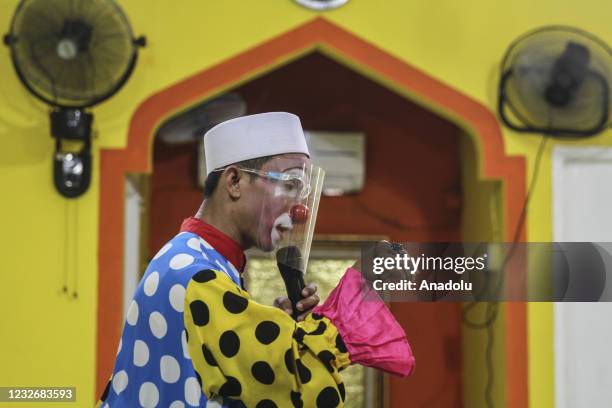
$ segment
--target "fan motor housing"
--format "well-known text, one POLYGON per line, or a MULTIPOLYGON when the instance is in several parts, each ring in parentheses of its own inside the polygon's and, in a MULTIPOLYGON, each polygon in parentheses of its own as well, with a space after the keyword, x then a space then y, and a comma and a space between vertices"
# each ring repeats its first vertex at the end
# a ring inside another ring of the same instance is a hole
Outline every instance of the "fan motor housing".
POLYGON ((58 54, 61 58, 68 59, 72 59, 79 53, 84 53, 88 51, 92 36, 92 27, 83 21, 78 19, 69 19, 65 21, 61 31, 61 38, 62 38, 58 44, 58 54), (61 52, 61 44, 74 44, 75 49, 74 52, 66 54, 61 52))
POLYGON ((547 26, 526 33, 513 42, 503 58, 498 93, 498 111, 501 121, 508 127, 518 132, 539 133, 549 136, 575 138, 593 136, 599 133, 607 127, 610 119, 610 91, 612 80, 612 50, 607 43, 589 33, 572 27, 560 26, 547 26))
POLYGON ((80 109, 61 108, 50 112, 51 133, 54 138, 86 141, 90 137, 93 120, 93 115, 80 109))
POLYGON ((137 61, 138 49, 146 44, 145 37, 134 38, 128 19, 114 0, 73 0, 69 1, 31 0, 20 0, 10 25, 10 32, 3 37, 5 45, 10 48, 13 65, 18 78, 28 91, 51 107, 50 118, 50 130, 56 144, 53 160, 53 178, 56 189, 64 197, 77 198, 86 192, 90 184, 92 168, 91 142, 93 115, 85 110, 109 98, 121 89, 131 75, 137 61), (76 152, 71 142, 69 150, 64 149, 63 140, 81 142, 81 148, 76 152))

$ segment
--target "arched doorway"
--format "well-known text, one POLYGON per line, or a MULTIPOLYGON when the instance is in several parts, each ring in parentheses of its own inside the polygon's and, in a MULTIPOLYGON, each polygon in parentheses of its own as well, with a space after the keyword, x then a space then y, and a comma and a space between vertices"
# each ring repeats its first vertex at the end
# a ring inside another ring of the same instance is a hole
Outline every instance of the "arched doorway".
MULTIPOLYGON (((228 89, 233 88, 264 72, 268 71, 315 50, 347 65, 356 71, 401 95, 433 110, 469 135, 477 148, 479 169, 482 178, 497 179, 504 183, 504 207, 503 211, 505 238, 509 240, 518 219, 525 192, 524 163, 522 159, 507 157, 504 152, 502 134, 495 117, 483 106, 323 19, 318 18, 302 26, 191 77, 152 96, 140 105, 131 121, 127 148, 123 150, 105 150, 101 152, 101 201, 99 251, 99 287, 97 369, 97 391, 101 391, 111 370, 116 342, 120 334, 122 319, 120 303, 111 301, 122 281, 123 238, 123 180, 126 173, 147 173, 151 171, 152 143, 156 129, 167 118, 228 89)), ((526 406, 526 367, 525 306, 518 304, 506 308, 506 333, 512 333, 507 340, 507 395, 517 399, 508 406, 526 406)))

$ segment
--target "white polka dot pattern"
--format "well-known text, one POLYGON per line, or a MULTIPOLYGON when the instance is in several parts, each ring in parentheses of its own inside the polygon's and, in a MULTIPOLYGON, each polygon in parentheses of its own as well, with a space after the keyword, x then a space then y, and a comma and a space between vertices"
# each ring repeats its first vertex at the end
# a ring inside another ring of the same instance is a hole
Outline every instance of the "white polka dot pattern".
POLYGON ((148 296, 153 296, 155 293, 157 289, 159 282, 159 274, 156 270, 147 277, 144 283, 144 293, 148 296))
POLYGON ((240 275, 238 271, 231 262, 228 262, 228 265, 230 269, 235 276, 239 276, 240 275))
POLYGON ((190 238, 187 242, 187 246, 197 251, 201 252, 200 240, 198 238, 194 237, 192 238, 190 238))
POLYGON ((139 366, 137 367, 142 367, 146 365, 149 359, 149 349, 147 345, 144 341, 140 340, 136 340, 134 344, 134 348, 133 361, 134 365, 139 366))
POLYGON ((218 266, 227 274, 228 272, 226 268, 217 260, 215 261, 218 266))
POLYGON ((115 392, 115 393, 119 394, 125 390, 128 384, 129 380, 126 371, 122 370, 121 370, 114 375, 112 379, 112 387, 115 392))
POLYGON ((222 405, 220 401, 216 399, 212 400, 208 400, 206 406, 206 408, 222 408, 222 405))
MULTIPOLYGON (((222 408, 221 398, 202 404, 203 392, 194 370, 190 355, 184 322, 186 287, 194 273, 209 269, 225 271, 233 279, 239 275, 236 269, 205 240, 191 232, 183 232, 180 236, 165 244, 157 253, 146 270, 145 275, 126 312, 126 322, 116 352, 115 371, 101 406, 108 408, 129 400, 131 407, 143 407, 178 408, 195 407, 222 408)), ((234 307, 233 298, 229 298, 229 307, 234 307)))
POLYGON ((184 388, 185 392, 185 399, 187 403, 191 406, 198 406, 200 401, 201 393, 201 389, 199 383, 195 377, 189 377, 185 382, 184 388))
POLYGON ((126 320, 129 325, 134 326, 136 325, 138 319, 139 313, 139 308, 137 303, 134 299, 129 307, 126 320))
POLYGON ((167 355, 163 355, 160 361, 160 372, 162 380, 168 383, 174 383, 178 381, 180 377, 180 367, 177 361, 174 357, 167 355))
POLYGON ((193 263, 194 259, 194 257, 190 255, 182 253, 176 255, 171 259, 169 264, 170 268, 174 270, 178 270, 186 267, 193 263))
POLYGON ((163 315, 156 311, 150 314, 149 320, 149 324, 151 331, 156 338, 161 339, 166 335, 167 331, 167 324, 165 319, 163 315))
POLYGON ((200 238, 200 241, 203 246, 207 249, 210 250, 214 250, 214 249, 207 241, 202 238, 200 238))
POLYGON ((165 254, 171 247, 172 249, 172 243, 168 243, 164 245, 153 258, 153 260, 155 260, 159 258, 165 254))
POLYGON ((154 383, 150 382, 146 382, 141 385, 139 392, 139 402, 142 408, 153 408, 157 406, 159 402, 159 392, 157 388, 154 383))
POLYGON ((183 330, 181 336, 181 340, 182 344, 183 354, 185 358, 190 359, 190 355, 188 350, 188 346, 186 336, 186 332, 187 331, 183 330))
POLYGON ((180 284, 176 284, 169 290, 169 301, 173 309, 180 313, 184 313, 184 308, 185 288, 180 284))

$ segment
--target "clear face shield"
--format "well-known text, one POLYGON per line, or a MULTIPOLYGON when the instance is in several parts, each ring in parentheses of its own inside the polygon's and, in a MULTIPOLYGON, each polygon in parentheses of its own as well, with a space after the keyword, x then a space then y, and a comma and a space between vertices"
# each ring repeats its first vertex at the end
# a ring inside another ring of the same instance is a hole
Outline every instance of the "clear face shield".
POLYGON ((240 169, 262 178, 264 182, 264 192, 259 204, 261 208, 257 231, 257 247, 265 252, 275 255, 278 263, 284 263, 304 273, 308 262, 324 177, 324 171, 319 167, 312 165, 307 159, 289 159, 278 157, 270 160, 265 167, 266 170, 240 169))

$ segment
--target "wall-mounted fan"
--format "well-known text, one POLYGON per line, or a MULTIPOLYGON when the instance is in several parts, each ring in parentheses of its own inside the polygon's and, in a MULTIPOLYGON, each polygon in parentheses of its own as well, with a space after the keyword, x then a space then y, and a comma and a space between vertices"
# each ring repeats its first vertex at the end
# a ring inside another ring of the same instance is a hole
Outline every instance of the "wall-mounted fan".
POLYGON ((595 135, 608 126, 610 115, 610 85, 612 81, 612 52, 610 46, 593 35, 575 28, 560 26, 549 26, 528 33, 518 38, 510 47, 503 60, 499 87, 498 110, 502 121, 509 127, 520 132, 531 132, 560 137, 583 137, 595 135))
POLYGON ((126 82, 135 67, 138 48, 145 45, 144 37, 135 39, 126 16, 113 0, 20 0, 12 20, 9 33, 4 36, 4 42, 10 48, 12 61, 17 74, 24 86, 35 96, 52 107, 50 115, 52 136, 56 139, 56 149, 54 157, 54 182, 58 191, 66 197, 78 197, 88 189, 91 176, 91 130, 93 116, 87 109, 113 96, 126 82), (82 141, 82 149, 77 152, 66 152, 61 145, 63 140, 82 141))

